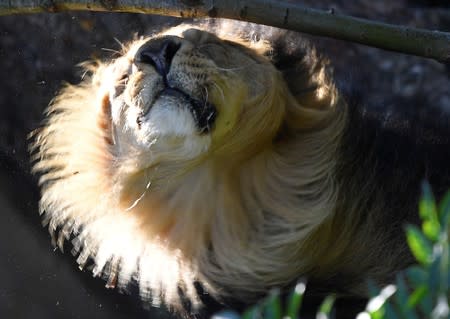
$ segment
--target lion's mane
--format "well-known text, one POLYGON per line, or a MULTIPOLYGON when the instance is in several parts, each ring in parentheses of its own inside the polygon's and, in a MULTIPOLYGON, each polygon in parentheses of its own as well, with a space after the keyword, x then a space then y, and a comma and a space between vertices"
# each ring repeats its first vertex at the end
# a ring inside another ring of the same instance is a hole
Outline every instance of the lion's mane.
MULTIPOLYGON (((255 98, 248 98, 250 84, 241 82, 238 77, 233 83, 216 82, 223 99, 230 104, 243 103, 246 107, 237 117, 230 116, 234 128, 211 136, 211 151, 193 161, 155 159, 142 156, 134 141, 127 141, 127 151, 119 150, 114 135, 110 102, 104 92, 112 79, 108 69, 114 62, 90 64, 91 74, 79 84, 67 86, 50 104, 43 126, 34 133, 32 148, 35 172, 39 173, 42 190, 41 211, 57 244, 62 248, 64 240, 72 238, 81 268, 90 257, 94 264, 93 273, 107 278, 109 285, 125 288, 132 278, 139 282, 142 295, 156 304, 162 301, 175 308, 181 307, 180 294, 194 305, 200 305, 196 283, 216 299, 231 298, 252 301, 274 287, 286 287, 305 275, 320 290, 335 290, 349 294, 365 294, 365 279, 371 277, 381 283, 391 280, 394 272, 411 261, 402 239, 394 233, 400 226, 391 227, 385 198, 376 175, 378 158, 373 154, 374 148, 359 153, 350 140, 361 118, 337 89, 329 63, 296 35, 271 28, 246 24, 216 23, 201 26, 221 38, 225 47, 236 48, 257 59, 268 71, 270 84, 264 94, 255 98)), ((146 41, 140 38, 124 48, 124 56, 146 41)), ((403 213, 396 222, 408 220, 410 213, 403 213)), ((256 72, 252 81, 262 81, 256 72)))

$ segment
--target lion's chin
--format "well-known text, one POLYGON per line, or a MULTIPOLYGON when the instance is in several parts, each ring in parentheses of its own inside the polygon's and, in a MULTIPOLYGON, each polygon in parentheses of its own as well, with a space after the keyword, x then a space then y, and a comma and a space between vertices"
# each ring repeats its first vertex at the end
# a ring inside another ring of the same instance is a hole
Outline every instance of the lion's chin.
POLYGON ((213 127, 217 114, 217 110, 214 104, 207 101, 202 101, 194 98, 186 93, 182 90, 172 87, 165 87, 159 94, 159 96, 165 96, 174 98, 179 99, 182 104, 186 106, 191 113, 198 131, 202 134, 210 132, 213 127))

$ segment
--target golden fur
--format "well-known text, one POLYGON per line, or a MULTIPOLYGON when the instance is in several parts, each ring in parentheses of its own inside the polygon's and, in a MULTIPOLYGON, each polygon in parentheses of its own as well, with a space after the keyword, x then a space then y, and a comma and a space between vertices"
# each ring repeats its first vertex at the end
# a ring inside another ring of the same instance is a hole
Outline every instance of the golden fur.
MULTIPOLYGON (((94 274, 106 276, 109 285, 123 287, 134 277, 139 282, 142 295, 157 304, 161 301, 175 308, 180 306, 179 287, 195 306, 200 304, 193 282, 200 282, 206 291, 218 299, 230 296, 251 301, 272 288, 286 286, 302 276, 329 277, 335 264, 344 258, 350 237, 330 248, 336 222, 351 235, 353 227, 348 219, 338 221, 334 218, 338 199, 336 175, 337 151, 346 123, 346 106, 334 86, 325 62, 312 49, 305 58, 308 68, 294 82, 299 89, 295 95, 281 74, 269 60, 271 46, 263 40, 240 40, 228 35, 226 27, 218 28, 217 36, 183 26, 152 37, 133 41, 124 48, 121 56, 107 63, 101 62, 89 65, 92 74, 76 86, 67 86, 50 105, 44 125, 33 134, 34 172, 40 173, 42 190, 41 211, 59 247, 75 233, 74 245, 81 268, 90 257, 95 263, 94 274), (217 118, 210 132, 200 134, 192 130, 192 119, 187 111, 167 97, 168 106, 147 106, 158 87, 158 77, 152 66, 136 62, 135 57, 140 48, 154 40, 174 35, 180 46, 172 62, 169 77, 191 95, 205 99, 217 107, 217 118), (139 124, 137 118, 148 111, 139 124)), ((352 286, 349 291, 355 293, 363 292, 362 286, 352 286)))

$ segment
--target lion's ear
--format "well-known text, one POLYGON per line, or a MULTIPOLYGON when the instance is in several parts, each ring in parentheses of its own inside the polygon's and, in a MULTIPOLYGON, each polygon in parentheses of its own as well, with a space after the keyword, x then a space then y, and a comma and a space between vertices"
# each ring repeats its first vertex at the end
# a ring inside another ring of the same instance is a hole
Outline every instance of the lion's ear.
POLYGON ((272 53, 272 60, 275 66, 282 74, 293 96, 301 106, 317 110, 327 110, 335 105, 337 96, 337 91, 333 79, 332 70, 327 59, 319 55, 313 47, 306 41, 299 39, 293 40, 280 38, 280 40, 274 42, 272 53))

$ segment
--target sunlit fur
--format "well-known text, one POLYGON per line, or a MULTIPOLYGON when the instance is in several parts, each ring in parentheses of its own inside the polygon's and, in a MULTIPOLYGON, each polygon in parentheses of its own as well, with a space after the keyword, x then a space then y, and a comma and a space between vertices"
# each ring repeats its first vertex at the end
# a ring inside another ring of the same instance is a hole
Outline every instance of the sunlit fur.
MULTIPOLYGON (((306 66, 294 84, 299 89, 294 96, 282 75, 270 61, 272 46, 264 40, 237 38, 224 23, 216 32, 219 38, 203 31, 194 31, 185 26, 169 30, 152 38, 174 34, 185 38, 171 65, 174 79, 193 96, 204 83, 205 98, 217 107, 217 120, 209 133, 197 133, 191 114, 177 101, 159 99, 138 125, 137 118, 143 112, 156 84, 156 73, 150 65, 135 66, 135 53, 150 39, 137 39, 124 47, 122 56, 105 63, 99 62, 88 65, 91 76, 87 75, 80 84, 66 86, 47 109, 45 124, 33 134, 34 172, 39 173, 42 190, 41 213, 60 247, 74 233, 74 245, 81 268, 90 257, 94 262, 94 274, 106 277, 109 285, 123 287, 136 278, 144 297, 156 304, 162 301, 171 307, 180 308, 179 287, 195 306, 201 305, 193 283, 200 282, 206 291, 218 299, 230 296, 251 301, 273 287, 285 286, 305 275, 328 276, 333 266, 345 253, 347 242, 342 245, 336 242, 331 252, 325 239, 334 234, 330 228, 337 205, 336 154, 346 122, 346 108, 331 79, 326 62, 312 50, 296 62, 306 66), (120 79, 125 71, 128 80, 120 79)), ((351 231, 351 221, 347 219, 340 222, 351 231)), ((360 293, 362 287, 354 285, 349 291, 360 293)))

